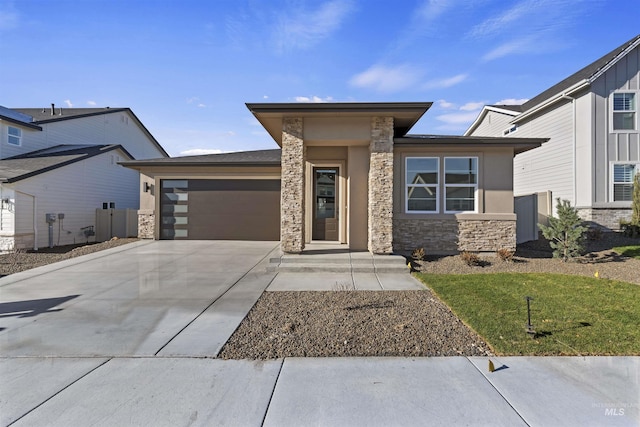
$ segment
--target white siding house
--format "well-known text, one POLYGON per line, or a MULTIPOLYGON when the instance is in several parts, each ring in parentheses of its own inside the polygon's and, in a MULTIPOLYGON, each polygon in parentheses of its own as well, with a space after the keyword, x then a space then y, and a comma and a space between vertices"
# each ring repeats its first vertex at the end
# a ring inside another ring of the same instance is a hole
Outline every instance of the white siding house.
POLYGON ((631 183, 634 175, 640 172, 640 123, 638 107, 640 100, 640 39, 639 35, 523 104, 518 106, 486 106, 465 134, 471 136, 497 136, 544 137, 550 138, 549 142, 536 149, 517 155, 514 160, 514 192, 515 196, 551 191, 554 198, 567 199, 577 208, 584 219, 609 229, 618 229, 620 220, 628 220, 631 215, 631 183))
POLYGON ((50 109, 8 109, 0 106, 0 250, 19 248, 35 248, 86 242, 88 238, 84 231, 88 227, 95 227, 97 209, 114 204, 116 208, 139 209, 139 176, 137 172, 119 165, 120 161, 128 160, 169 157, 164 150, 137 118, 130 109, 76 109, 68 110, 50 109), (59 216, 53 224, 51 237, 46 217, 49 212, 59 216))

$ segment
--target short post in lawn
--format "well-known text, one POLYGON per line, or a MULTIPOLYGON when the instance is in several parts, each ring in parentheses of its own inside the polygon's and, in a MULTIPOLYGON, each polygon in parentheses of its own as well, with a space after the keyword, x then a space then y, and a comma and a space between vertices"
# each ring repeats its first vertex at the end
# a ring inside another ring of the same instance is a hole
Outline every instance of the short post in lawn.
POLYGON ((528 318, 526 328, 526 332, 531 338, 535 338, 536 333, 531 323, 530 302, 533 298, 529 296, 526 296, 525 299, 527 302, 527 314, 528 318))

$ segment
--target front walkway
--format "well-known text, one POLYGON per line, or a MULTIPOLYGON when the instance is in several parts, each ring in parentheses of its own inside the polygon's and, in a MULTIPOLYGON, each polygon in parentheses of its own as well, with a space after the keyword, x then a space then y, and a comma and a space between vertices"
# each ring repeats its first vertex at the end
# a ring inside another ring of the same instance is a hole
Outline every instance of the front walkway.
MULTIPOLYGON (((270 258, 276 256, 276 242, 154 242, 144 241, 20 273, 0 279, 0 425, 33 426, 236 425, 240 426, 339 425, 564 425, 640 425, 640 357, 491 358, 499 370, 489 374, 487 358, 292 358, 264 361, 215 359, 219 351, 265 288, 282 286, 286 280, 277 277, 290 275, 289 284, 304 288, 312 276, 317 283, 340 284, 342 279, 324 273, 266 273, 270 258)), ((381 274, 373 273, 382 288, 389 289, 391 281, 381 274)), ((401 273, 409 285, 419 286, 409 274, 401 273)), ((357 272, 346 275, 357 281, 357 272)))

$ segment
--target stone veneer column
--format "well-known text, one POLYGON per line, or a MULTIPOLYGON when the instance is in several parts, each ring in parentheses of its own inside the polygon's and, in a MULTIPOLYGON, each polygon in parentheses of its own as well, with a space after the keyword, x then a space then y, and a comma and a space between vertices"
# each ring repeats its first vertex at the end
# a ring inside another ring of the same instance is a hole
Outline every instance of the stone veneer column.
POLYGON ((281 250, 286 253, 301 253, 304 248, 305 241, 304 230, 305 154, 303 135, 303 118, 283 118, 283 127, 281 167, 281 250))
POLYGON ((138 238, 143 239, 153 239, 155 232, 155 214, 154 210, 150 209, 142 209, 138 211, 138 238))
POLYGON ((393 250, 393 117, 372 117, 371 124, 370 164, 368 186, 368 250, 375 254, 390 254, 393 250))

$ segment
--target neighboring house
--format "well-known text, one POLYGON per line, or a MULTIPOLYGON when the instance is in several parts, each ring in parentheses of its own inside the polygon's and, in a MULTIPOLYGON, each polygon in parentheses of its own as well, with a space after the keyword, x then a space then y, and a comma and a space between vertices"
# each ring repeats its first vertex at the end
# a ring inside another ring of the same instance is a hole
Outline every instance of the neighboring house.
POLYGON ((221 239, 280 240, 283 252, 299 253, 312 241, 331 241, 346 244, 351 250, 367 250, 378 255, 424 247, 428 253, 450 253, 458 250, 487 251, 516 248, 516 221, 512 186, 513 156, 540 146, 546 138, 456 137, 406 134, 430 107, 432 103, 342 103, 296 104, 246 104, 249 109, 282 149, 164 159, 125 161, 123 165, 141 171, 141 209, 139 213, 139 237, 162 239, 221 239))
POLYGON ((139 178, 137 173, 118 164, 122 160, 164 157, 169 156, 129 108, 116 108, 59 109, 53 106, 49 109, 11 109, 0 106, 0 250, 19 248, 34 248, 84 242, 90 237, 85 231, 96 225, 96 208, 109 207, 139 209, 139 178), (56 214, 56 221, 49 227, 47 214, 56 214))
POLYGON ((494 105, 485 107, 465 134, 469 136, 548 137, 549 142, 536 149, 517 155, 514 160, 514 194, 521 195, 551 191, 554 198, 567 199, 577 208, 583 218, 610 229, 618 229, 620 219, 630 220, 633 176, 640 171, 640 126, 638 104, 640 100, 640 39, 639 35, 523 104, 516 106, 494 105))

